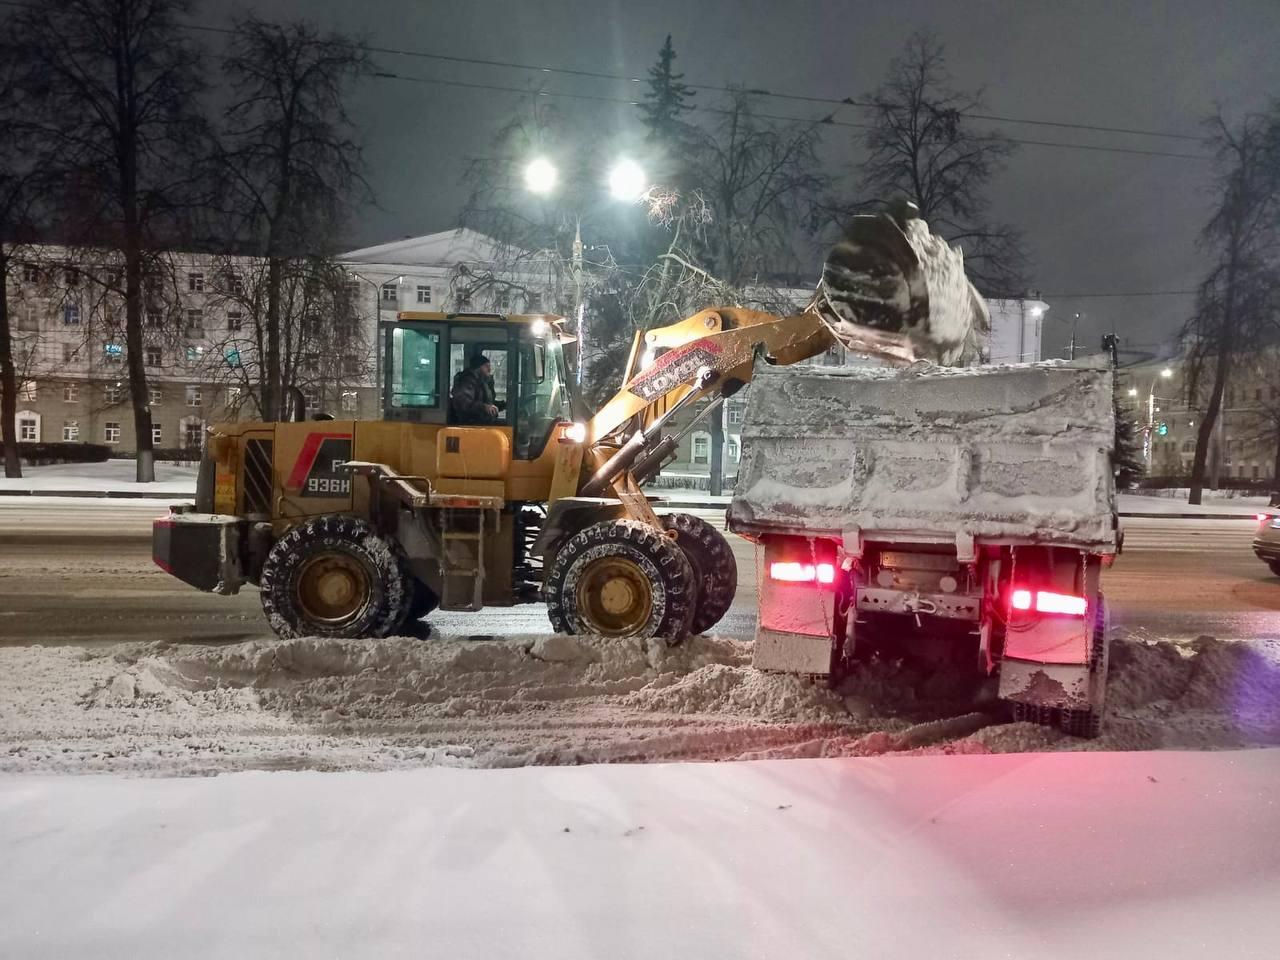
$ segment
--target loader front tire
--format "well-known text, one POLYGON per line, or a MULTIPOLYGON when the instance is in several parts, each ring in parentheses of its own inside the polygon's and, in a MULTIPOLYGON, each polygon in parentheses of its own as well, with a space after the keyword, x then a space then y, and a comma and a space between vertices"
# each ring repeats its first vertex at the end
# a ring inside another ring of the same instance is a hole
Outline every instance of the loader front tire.
POLYGON ((689 561, 697 588, 691 632, 695 634, 704 633, 721 620, 728 611, 735 597, 737 584, 737 571, 736 560, 729 544, 722 534, 704 519, 688 514, 679 513, 661 517, 665 530, 677 532, 676 542, 689 561))
POLYGON ((385 637, 403 624, 412 600, 411 579, 395 546, 363 520, 346 515, 327 515, 311 519, 293 528, 271 547, 263 567, 260 584, 262 607, 273 630, 283 638, 312 636, 346 638, 385 637))
POLYGON ((593 524, 566 540, 555 555, 544 577, 543 594, 552 626, 558 633, 592 634, 610 637, 661 637, 674 644, 688 635, 697 594, 690 562, 672 538, 644 523, 631 520, 614 520, 593 524))

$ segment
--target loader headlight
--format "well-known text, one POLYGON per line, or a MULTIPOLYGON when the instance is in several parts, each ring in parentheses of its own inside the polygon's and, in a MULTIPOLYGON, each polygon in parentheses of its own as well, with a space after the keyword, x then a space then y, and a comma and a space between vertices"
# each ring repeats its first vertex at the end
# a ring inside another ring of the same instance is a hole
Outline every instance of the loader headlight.
POLYGON ((581 443, 585 441, 587 433, 587 429, 585 424, 577 422, 573 422, 565 425, 563 429, 562 438, 567 441, 577 443, 581 443))

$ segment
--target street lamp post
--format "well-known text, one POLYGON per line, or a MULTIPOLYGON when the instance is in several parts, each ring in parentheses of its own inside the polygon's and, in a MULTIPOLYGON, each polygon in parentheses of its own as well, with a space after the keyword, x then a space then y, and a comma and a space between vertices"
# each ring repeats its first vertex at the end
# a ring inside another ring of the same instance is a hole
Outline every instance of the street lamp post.
MULTIPOLYGON (((1161 379, 1166 380, 1172 378, 1173 372, 1171 368, 1165 366, 1160 372, 1158 376, 1153 378, 1149 392, 1147 405, 1148 411, 1147 424, 1144 433, 1144 453, 1149 469, 1153 459, 1153 442, 1155 405, 1157 398, 1155 391, 1157 385, 1161 379)), ((1137 392, 1136 388, 1130 388, 1129 396, 1135 396, 1137 392)))

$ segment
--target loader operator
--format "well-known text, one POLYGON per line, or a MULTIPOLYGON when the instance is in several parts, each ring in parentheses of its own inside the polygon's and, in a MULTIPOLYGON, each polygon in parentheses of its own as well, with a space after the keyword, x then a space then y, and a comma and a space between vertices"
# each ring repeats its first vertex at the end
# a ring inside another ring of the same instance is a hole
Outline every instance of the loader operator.
POLYGON ((497 401, 490 359, 482 353, 475 353, 466 367, 455 376, 450 395, 450 410, 452 422, 465 425, 472 424, 480 425, 497 423, 499 413, 505 405, 497 401))

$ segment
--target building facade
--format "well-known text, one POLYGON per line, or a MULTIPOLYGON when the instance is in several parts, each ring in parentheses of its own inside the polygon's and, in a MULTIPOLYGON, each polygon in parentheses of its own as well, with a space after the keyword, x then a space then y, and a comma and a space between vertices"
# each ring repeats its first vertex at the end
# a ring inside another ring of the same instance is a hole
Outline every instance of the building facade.
MULTIPOLYGON (((1275 485, 1277 450, 1280 446, 1280 347, 1261 351, 1249 361, 1239 365, 1225 386, 1221 412, 1211 437, 1207 463, 1209 484, 1275 485)), ((1190 478, 1204 403, 1188 403, 1187 366, 1181 359, 1156 361, 1125 368, 1120 374, 1121 399, 1143 440, 1148 477, 1181 486, 1190 478)))

